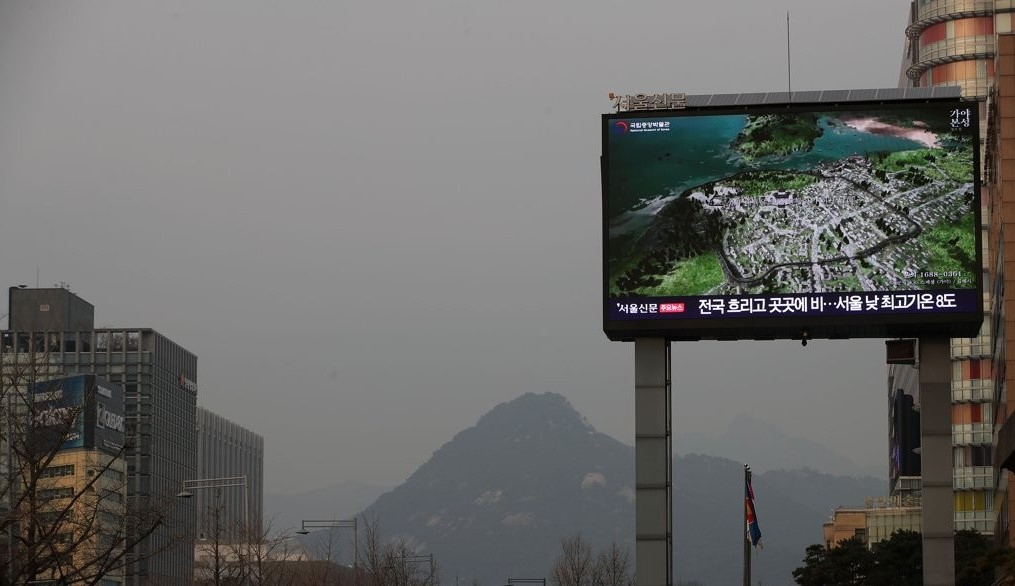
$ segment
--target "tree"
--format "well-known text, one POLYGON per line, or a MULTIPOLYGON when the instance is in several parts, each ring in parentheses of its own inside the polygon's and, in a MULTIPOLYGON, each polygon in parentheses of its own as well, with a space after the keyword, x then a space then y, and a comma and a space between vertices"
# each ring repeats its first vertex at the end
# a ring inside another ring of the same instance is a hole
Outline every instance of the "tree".
MULTIPOLYGON (((195 554, 195 583, 218 586, 240 584, 243 572, 238 562, 237 551, 231 547, 233 543, 226 538, 227 534, 223 525, 223 517, 224 507, 217 498, 221 489, 215 488, 216 498, 200 515, 200 527, 207 527, 207 533, 199 534, 195 554)), ((237 529, 247 529, 237 525, 237 529)))
POLYGON ((840 542, 835 548, 827 549, 819 545, 808 546, 804 566, 796 568, 792 574, 799 586, 866 586, 874 566, 874 558, 862 539, 854 537, 840 542))
POLYGON ((830 585, 841 586, 863 586, 867 583, 874 566, 874 559, 872 553, 867 547, 863 539, 857 537, 853 537, 842 542, 836 547, 828 551, 826 555, 831 571, 830 585))
POLYGON ((125 455, 134 438, 126 432, 121 446, 113 442, 95 449, 83 447, 82 432, 85 419, 94 416, 105 426, 125 433, 123 415, 115 411, 103 411, 97 393, 110 391, 94 384, 95 378, 64 376, 53 352, 59 349, 59 334, 42 333, 6 333, 0 343, 0 433, 3 461, 0 480, 0 581, 18 584, 47 580, 91 586, 108 576, 123 575, 129 562, 159 553, 153 550, 139 551, 135 547, 169 519, 173 503, 172 496, 141 499, 128 497, 125 455), (81 385, 74 394, 69 391, 72 384, 81 385))
POLYGON ((1003 558, 1003 549, 995 549, 990 539, 974 530, 960 530, 955 533, 955 564, 956 586, 988 586, 994 581, 994 573, 995 559, 1003 558))
POLYGON ((328 563, 313 563, 288 532, 274 532, 272 521, 262 524, 254 520, 249 527, 239 526, 236 534, 240 536, 228 544, 228 556, 234 565, 237 584, 273 586, 301 586, 305 584, 328 584, 329 573, 334 564, 328 563))
POLYGON ((630 553, 614 542, 600 552, 593 567, 592 585, 597 586, 634 586, 634 580, 631 571, 630 553))
POLYGON ((793 570, 792 575, 797 584, 801 586, 823 586, 825 582, 824 574, 826 570, 826 564, 825 555, 827 551, 824 546, 818 544, 814 544, 807 547, 804 561, 804 565, 793 570))
POLYGON ((555 562, 550 574, 551 581, 554 586, 590 586, 593 574, 594 564, 592 548, 579 534, 561 538, 561 552, 555 562))
POLYGON ((896 586, 921 586, 923 582, 922 553, 922 537, 920 532, 908 530, 896 530, 888 539, 873 544, 872 552, 875 562, 875 566, 871 574, 870 584, 892 584, 896 586))
POLYGON ((439 572, 432 554, 424 554, 415 549, 404 539, 400 538, 386 542, 381 539, 378 516, 364 520, 364 562, 359 584, 370 586, 440 586, 439 572))
MULTIPOLYGON (((812 545, 807 548, 803 566, 796 568, 793 572, 794 580, 801 586, 864 585, 879 586, 886 583, 895 586, 917 586, 923 583, 922 550, 922 534, 914 531, 897 530, 888 539, 875 543, 868 552, 862 540, 855 538, 844 541, 828 551, 820 545, 812 545)), ((993 581, 995 567, 1007 571, 1015 566, 1010 548, 993 548, 988 538, 973 530, 960 530, 955 533, 956 586, 989 586, 993 581)))
POLYGON ((561 539, 561 553, 556 559, 550 573, 550 581, 555 586, 633 586, 634 580, 629 552, 614 543, 594 555, 591 545, 579 534, 561 539))

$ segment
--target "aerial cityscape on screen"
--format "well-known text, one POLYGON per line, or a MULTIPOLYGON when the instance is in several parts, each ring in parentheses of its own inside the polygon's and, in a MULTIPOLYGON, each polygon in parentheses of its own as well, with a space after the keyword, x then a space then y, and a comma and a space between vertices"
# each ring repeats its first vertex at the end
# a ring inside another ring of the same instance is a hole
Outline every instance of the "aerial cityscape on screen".
POLYGON ((978 272, 974 149, 976 145, 975 117, 967 106, 924 104, 906 108, 616 119, 608 120, 607 243, 608 294, 611 299, 646 299, 680 296, 721 296, 817 293, 951 291, 976 288, 978 272))

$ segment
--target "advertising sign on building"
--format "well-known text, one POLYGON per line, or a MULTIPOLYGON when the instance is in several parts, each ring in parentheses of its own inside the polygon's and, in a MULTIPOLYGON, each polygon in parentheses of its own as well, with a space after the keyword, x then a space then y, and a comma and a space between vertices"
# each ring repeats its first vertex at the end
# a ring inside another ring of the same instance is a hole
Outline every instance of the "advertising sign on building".
POLYGON ((932 335, 975 336, 982 322, 978 104, 951 98, 864 103, 824 103, 695 108, 662 112, 626 112, 603 115, 603 202, 604 330, 611 340, 628 340, 641 336, 665 337, 671 340, 882 337, 932 335))
POLYGON ((51 450, 55 444, 60 444, 58 449, 97 448, 114 454, 120 452, 124 444, 125 423, 124 416, 124 395, 121 387, 94 375, 81 374, 38 382, 32 386, 32 421, 33 443, 36 449, 51 450))

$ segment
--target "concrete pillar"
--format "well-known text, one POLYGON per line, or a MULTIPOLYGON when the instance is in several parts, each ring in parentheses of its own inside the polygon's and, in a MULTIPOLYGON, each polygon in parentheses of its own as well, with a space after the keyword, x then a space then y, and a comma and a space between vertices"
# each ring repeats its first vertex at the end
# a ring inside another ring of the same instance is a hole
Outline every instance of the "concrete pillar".
POLYGON ((922 499, 923 580, 924 586, 951 586, 955 584, 951 408, 951 371, 950 346, 948 338, 919 338, 919 373, 921 437, 922 499))
POLYGON ((637 338, 635 342, 635 387, 636 523, 636 586, 673 586, 672 524, 672 447, 671 424, 670 343, 663 338, 637 338))

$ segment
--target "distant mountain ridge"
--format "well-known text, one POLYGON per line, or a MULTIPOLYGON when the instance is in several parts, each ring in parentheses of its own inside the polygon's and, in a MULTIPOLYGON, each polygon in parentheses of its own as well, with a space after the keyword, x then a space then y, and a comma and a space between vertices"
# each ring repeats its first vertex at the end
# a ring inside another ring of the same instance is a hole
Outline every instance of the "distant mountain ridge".
MULTIPOLYGON (((884 476, 888 471, 860 465, 820 443, 806 439, 787 435, 777 427, 760 419, 744 414, 738 414, 722 434, 715 436, 698 433, 673 433, 674 453, 683 455, 696 453, 727 458, 749 463, 754 471, 789 470, 807 468, 830 474, 846 476, 884 476)), ((887 464, 887 439, 886 435, 886 460, 887 464)))
MULTIPOLYGON (((592 428, 561 394, 527 394, 493 408, 472 427, 455 435, 401 485, 380 496, 362 515, 378 518, 383 538, 402 537, 421 553, 433 553, 444 582, 502 585, 508 577, 546 577, 560 549, 560 538, 578 533, 598 550, 614 541, 634 554, 634 449, 592 428)), ((743 527, 743 469, 741 463, 713 456, 691 455, 674 458, 674 512, 675 576, 680 581, 695 580, 706 586, 736 584, 740 581, 743 527)), ((866 496, 883 494, 886 482, 871 478, 844 478, 811 470, 756 473, 754 484, 764 547, 753 560, 756 579, 767 584, 791 584, 790 571, 802 562, 806 546, 821 541, 821 525, 835 506, 859 506, 866 496)))
POLYGON ((633 496, 633 448, 594 430, 578 415, 563 396, 550 393, 539 395, 529 394, 500 405, 481 417, 477 425, 458 433, 400 486, 379 498, 364 514, 378 514, 384 536, 402 536, 437 555, 442 566, 470 579, 475 576, 485 584, 537 570, 544 574, 555 555, 561 527, 569 534, 579 532, 594 543, 616 542, 633 547, 633 496))
POLYGON ((351 518, 374 502, 387 488, 351 481, 347 481, 311 491, 293 494, 265 494, 263 506, 266 521, 274 530, 281 530, 300 527, 303 520, 326 518, 333 519, 351 518))

